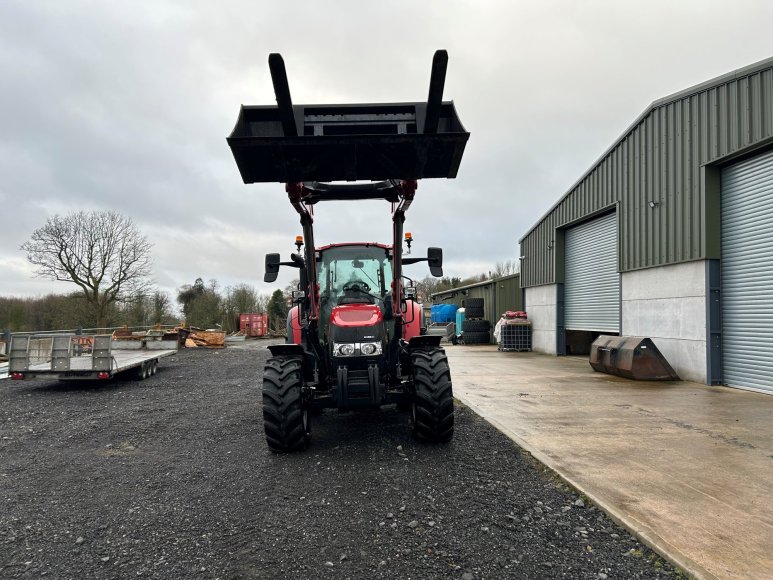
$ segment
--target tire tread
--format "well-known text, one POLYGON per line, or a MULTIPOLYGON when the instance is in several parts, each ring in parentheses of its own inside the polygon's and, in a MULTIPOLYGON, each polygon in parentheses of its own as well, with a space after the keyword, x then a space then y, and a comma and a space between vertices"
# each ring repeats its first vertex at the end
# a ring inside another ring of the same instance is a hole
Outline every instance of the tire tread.
POLYGON ((415 409, 414 432, 418 438, 433 442, 447 442, 452 439, 454 427, 454 409, 453 394, 450 370, 445 352, 442 348, 427 348, 417 350, 412 352, 413 377, 414 381, 414 401, 415 409))
POLYGON ((288 452, 302 450, 307 446, 310 437, 308 429, 304 429, 304 410, 301 396, 302 378, 302 368, 300 359, 292 357, 273 357, 268 359, 264 368, 262 394, 264 427, 267 444, 273 452, 288 452))

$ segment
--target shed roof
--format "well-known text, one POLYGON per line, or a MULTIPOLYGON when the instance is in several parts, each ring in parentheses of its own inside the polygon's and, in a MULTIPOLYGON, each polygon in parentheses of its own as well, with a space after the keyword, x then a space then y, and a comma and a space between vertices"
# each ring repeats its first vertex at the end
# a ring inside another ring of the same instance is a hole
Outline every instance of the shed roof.
POLYGON ((532 226, 519 240, 519 244, 544 221, 601 163, 648 115, 658 108, 678 101, 684 98, 750 75, 769 68, 773 65, 773 56, 714 78, 653 101, 627 128, 618 139, 614 141, 580 178, 575 181, 569 188, 532 226))
POLYGON ((430 296, 431 298, 436 296, 453 293, 487 285, 516 277, 520 277, 520 273, 516 273, 496 278, 492 278, 479 282, 456 287, 433 293, 430 296))

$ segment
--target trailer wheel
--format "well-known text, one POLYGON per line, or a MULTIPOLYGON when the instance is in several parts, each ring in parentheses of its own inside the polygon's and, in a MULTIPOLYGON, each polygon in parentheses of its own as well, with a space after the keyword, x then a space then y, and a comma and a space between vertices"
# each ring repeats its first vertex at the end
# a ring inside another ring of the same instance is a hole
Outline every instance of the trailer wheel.
POLYGON ((306 448, 311 436, 309 411, 302 399, 302 368, 300 359, 292 357, 273 357, 268 359, 264 368, 262 393, 264 426, 266 439, 269 448, 276 453, 297 451, 306 448))
POLYGON ((159 362, 158 359, 154 359, 151 364, 151 375, 155 375, 156 374, 159 362))
POLYGON ((411 355, 413 370, 414 393, 412 407, 412 419, 414 435, 421 439, 433 442, 447 442, 452 439, 454 424, 454 410, 452 386, 450 371, 445 352, 441 347, 414 350, 411 355))
POLYGON ((145 363, 141 363, 141 365, 133 368, 134 379, 138 381, 142 381, 146 378, 147 374, 145 363))

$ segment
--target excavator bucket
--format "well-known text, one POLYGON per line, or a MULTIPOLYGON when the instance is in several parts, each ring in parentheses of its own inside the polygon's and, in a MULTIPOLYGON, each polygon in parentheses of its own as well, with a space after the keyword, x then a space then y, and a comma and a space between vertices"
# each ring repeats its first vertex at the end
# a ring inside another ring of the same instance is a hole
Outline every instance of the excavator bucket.
POLYGON ((232 151, 244 183, 271 182, 345 181, 436 178, 452 178, 456 176, 469 135, 465 130, 457 114, 453 102, 442 100, 448 56, 445 51, 437 51, 434 58, 427 101, 390 104, 293 105, 283 59, 278 53, 268 57, 277 102, 277 106, 242 106, 235 128, 227 140, 232 151))
POLYGON ((602 372, 636 380, 679 380, 678 376, 650 338, 600 335, 592 344, 589 362, 595 371, 602 372))

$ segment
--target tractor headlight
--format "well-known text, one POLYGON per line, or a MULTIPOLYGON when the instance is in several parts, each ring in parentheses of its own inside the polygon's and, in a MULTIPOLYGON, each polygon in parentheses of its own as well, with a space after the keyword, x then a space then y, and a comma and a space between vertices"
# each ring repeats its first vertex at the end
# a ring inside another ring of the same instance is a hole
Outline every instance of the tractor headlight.
POLYGON ((372 343, 363 343, 361 346, 361 353, 364 355, 371 355, 376 354, 379 345, 372 343))
POLYGON ((355 352, 355 345, 347 343, 341 344, 334 344, 334 351, 337 355, 342 356, 352 356, 355 352))
POLYGON ((383 351, 382 345, 377 342, 373 343, 334 343, 333 348, 333 352, 334 356, 343 356, 347 357, 357 355, 370 356, 377 355, 381 355, 383 351))

